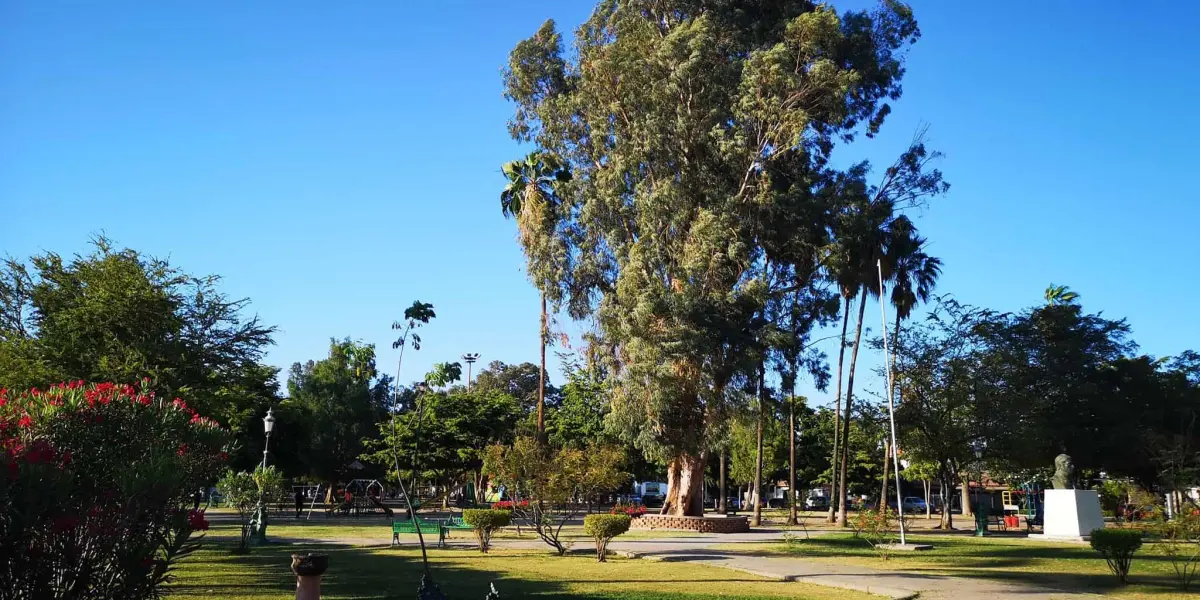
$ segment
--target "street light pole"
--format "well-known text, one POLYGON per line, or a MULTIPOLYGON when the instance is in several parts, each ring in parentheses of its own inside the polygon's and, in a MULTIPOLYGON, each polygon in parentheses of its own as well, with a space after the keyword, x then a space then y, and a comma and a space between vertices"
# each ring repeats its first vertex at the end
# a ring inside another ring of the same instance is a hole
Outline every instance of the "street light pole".
MULTIPOLYGON (((897 508, 900 531, 900 545, 906 545, 906 533, 904 523, 903 501, 900 476, 899 453, 894 413, 894 400, 892 396, 894 388, 894 373, 888 345, 887 316, 886 310, 882 264, 881 260, 877 260, 879 279, 880 304, 882 317, 883 333, 882 337, 883 341, 884 359, 888 390, 888 411, 890 426, 890 437, 895 478, 896 483, 897 508)), ((886 514, 886 500, 882 497, 880 511, 886 514)), ((883 487, 886 491, 886 475, 883 487)), ((885 452, 884 460, 886 464, 887 457, 885 452)))
MULTIPOLYGON (((256 509, 256 531, 257 543, 264 544, 267 542, 266 536, 267 520, 267 508, 264 502, 265 489, 260 488, 260 493, 256 509)), ((263 459, 260 468, 264 476, 267 465, 269 446, 269 440, 276 420, 273 414, 273 409, 269 408, 267 415, 263 418, 265 434, 265 439, 263 455, 263 459)))
POLYGON ((472 365, 479 359, 480 355, 479 353, 467 353, 462 355, 462 359, 466 362, 468 367, 467 390, 469 392, 471 391, 472 383, 472 365))

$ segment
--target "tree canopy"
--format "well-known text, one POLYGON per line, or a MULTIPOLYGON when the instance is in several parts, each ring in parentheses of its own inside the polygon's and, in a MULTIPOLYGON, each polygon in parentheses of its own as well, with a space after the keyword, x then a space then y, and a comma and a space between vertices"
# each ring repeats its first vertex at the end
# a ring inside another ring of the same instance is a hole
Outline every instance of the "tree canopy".
MULTIPOLYGON (((276 369, 262 363, 263 352, 272 342, 274 329, 247 312, 249 300, 229 298, 219 290, 219 276, 193 276, 164 260, 148 256, 131 249, 118 249, 111 240, 101 236, 93 239, 91 252, 66 258, 49 251, 22 262, 9 258, 0 269, 0 388, 34 388, 69 380, 135 382, 148 377, 157 393, 164 396, 185 395, 193 408, 229 427, 241 438, 261 438, 261 418, 277 397, 276 369)), ((252 453, 244 453, 234 461, 248 465, 256 462, 252 453)))
POLYGON ((506 96, 517 105, 509 130, 515 139, 532 142, 561 161, 573 175, 559 189, 561 229, 569 246, 563 278, 573 316, 595 315, 614 359, 612 416, 638 448, 652 458, 668 462, 673 494, 665 509, 682 514, 699 513, 698 467, 731 403, 729 389, 741 375, 756 336, 745 327, 760 313, 771 292, 771 265, 785 265, 798 280, 812 272, 826 238, 830 208, 819 200, 837 198, 826 169, 834 143, 877 131, 901 90, 903 50, 919 36, 909 7, 897 2, 839 16, 833 9, 801 1, 759 4, 679 0, 650 4, 630 1, 603 1, 576 31, 576 52, 566 55, 553 21, 514 48, 505 75, 506 96))

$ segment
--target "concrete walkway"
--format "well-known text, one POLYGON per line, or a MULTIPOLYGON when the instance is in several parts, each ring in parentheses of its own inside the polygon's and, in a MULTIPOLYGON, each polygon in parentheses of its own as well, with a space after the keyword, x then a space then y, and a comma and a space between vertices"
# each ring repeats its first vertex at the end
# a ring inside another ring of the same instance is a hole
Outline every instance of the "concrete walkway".
MULTIPOLYGON (((976 578, 950 577, 871 568, 834 560, 769 556, 731 549, 730 546, 782 542, 782 532, 760 530, 741 534, 725 534, 617 540, 610 544, 610 551, 626 557, 668 562, 688 562, 733 570, 769 579, 801 582, 880 595, 895 599, 973 600, 1094 600, 1100 596, 976 578)), ((360 538, 303 539, 273 537, 275 541, 287 543, 334 543, 361 546, 389 546, 380 537, 360 538)), ((504 539, 492 541, 496 548, 546 550, 547 546, 535 537, 520 540, 504 539)), ((467 532, 458 532, 446 544, 451 547, 473 547, 474 543, 467 532)), ((595 552, 589 540, 574 540, 574 551, 595 552)), ((415 536, 405 536, 403 547, 416 546, 415 536)), ((814 530, 809 535, 818 536, 826 532, 814 530)))

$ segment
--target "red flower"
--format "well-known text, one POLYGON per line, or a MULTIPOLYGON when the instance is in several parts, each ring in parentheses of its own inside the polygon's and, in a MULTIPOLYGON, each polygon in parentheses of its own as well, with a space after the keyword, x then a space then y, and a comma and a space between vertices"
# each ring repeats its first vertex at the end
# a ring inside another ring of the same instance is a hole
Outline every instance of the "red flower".
POLYGON ((188 527, 193 530, 207 531, 209 528, 209 522, 205 519, 205 515, 204 511, 198 510, 189 511, 188 518, 188 527))
POLYGON ((25 415, 18 421, 18 425, 23 428, 28 428, 32 426, 33 422, 29 415, 25 415))
POLYGON ((52 521, 52 529, 58 532, 63 532, 71 530, 77 527, 79 523, 78 517, 64 515, 55 517, 52 521))
POLYGON ((96 423, 101 423, 103 420, 103 416, 98 414, 94 416, 93 421, 96 423))
POLYGON ((185 443, 181 443, 177 451, 177 455, 183 457, 188 451, 188 445, 185 443))
POLYGON ((63 465, 68 465, 71 461, 72 455, 70 451, 65 451, 61 457, 63 465))

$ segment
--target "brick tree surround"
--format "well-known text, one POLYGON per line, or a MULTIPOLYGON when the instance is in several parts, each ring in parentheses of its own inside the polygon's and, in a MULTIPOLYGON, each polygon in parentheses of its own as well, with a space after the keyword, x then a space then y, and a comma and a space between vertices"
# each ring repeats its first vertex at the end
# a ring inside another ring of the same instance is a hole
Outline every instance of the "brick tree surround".
POLYGON ((739 533, 749 531, 748 517, 742 516, 720 517, 699 517, 646 514, 631 521, 631 528, 636 529, 650 530, 661 529, 695 531, 705 533, 739 533))

